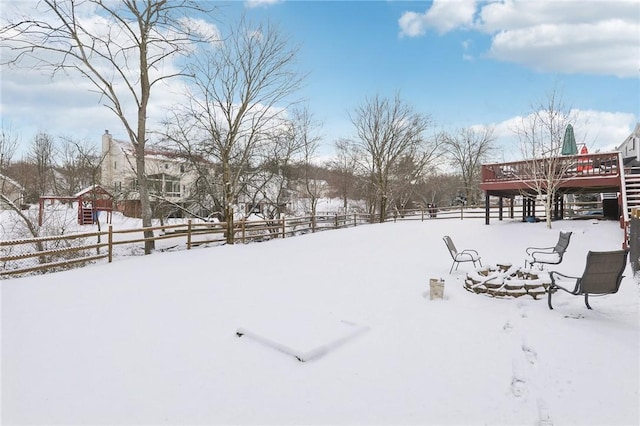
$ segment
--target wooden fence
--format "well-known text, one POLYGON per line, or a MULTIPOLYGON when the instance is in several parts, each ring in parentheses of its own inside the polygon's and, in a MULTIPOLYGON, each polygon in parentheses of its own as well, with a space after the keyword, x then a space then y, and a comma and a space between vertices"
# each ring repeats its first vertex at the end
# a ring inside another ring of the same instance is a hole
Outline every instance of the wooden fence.
POLYGON ((631 265, 633 273, 637 273, 640 268, 640 208, 634 208, 630 217, 629 230, 629 261, 631 265))
MULTIPOLYGON (((226 223, 222 222, 215 223, 187 220, 186 223, 131 229, 114 229, 110 225, 106 231, 62 235, 4 241, 0 242, 0 279, 36 272, 41 273, 58 271, 81 266, 101 260, 111 261, 125 250, 127 256, 143 254, 144 241, 153 240, 158 251, 189 249, 204 245, 223 245, 226 241, 226 223), (144 231, 152 231, 153 237, 144 239, 144 231), (124 250, 118 251, 121 246, 124 250)), ((352 214, 320 214, 315 216, 289 217, 269 220, 235 221, 233 241, 237 243, 244 243, 289 237, 326 230, 339 229, 367 224, 378 223, 378 217, 360 213, 352 214)), ((474 219, 485 219, 484 207, 461 207, 396 211, 387 218, 385 222, 392 222, 409 220, 474 219)), ((490 209, 490 218, 498 218, 500 214, 496 205, 490 209)), ((521 218, 521 206, 514 206, 513 218, 521 218)), ((536 214, 545 215, 538 210, 536 214)), ((511 216, 507 213, 504 218, 511 216)))

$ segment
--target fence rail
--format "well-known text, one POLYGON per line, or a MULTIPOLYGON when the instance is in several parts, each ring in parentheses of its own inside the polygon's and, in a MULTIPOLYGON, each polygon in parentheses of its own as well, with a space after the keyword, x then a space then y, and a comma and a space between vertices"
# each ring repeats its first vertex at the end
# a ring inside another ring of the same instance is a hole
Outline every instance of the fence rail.
MULTIPOLYGON (((145 241, 152 240, 156 242, 156 249, 160 251, 190 249, 205 245, 221 245, 226 243, 226 222, 211 223, 189 220, 183 224, 174 224, 132 229, 114 229, 110 225, 107 231, 71 234, 4 241, 0 241, 0 280, 34 272, 42 273, 59 271, 106 259, 109 263, 123 251, 127 256, 142 254, 145 241), (153 237, 148 238, 144 237, 144 231, 152 231, 153 237)), ((256 242, 307 234, 327 230, 339 229, 367 224, 379 223, 377 216, 362 213, 342 214, 331 213, 308 216, 252 221, 239 220, 234 222, 233 241, 240 243, 256 242)), ((386 222, 413 220, 420 221, 450 219, 485 219, 485 208, 478 206, 460 206, 434 209, 400 210, 396 211, 386 219, 386 222)), ((522 206, 514 206, 511 217, 521 218, 522 206)), ((493 205, 490 210, 490 218, 499 218, 499 208, 493 205)), ((574 208, 585 209, 580 205, 592 203, 576 203, 574 208)), ((536 215, 544 218, 544 212, 537 211, 536 215)))

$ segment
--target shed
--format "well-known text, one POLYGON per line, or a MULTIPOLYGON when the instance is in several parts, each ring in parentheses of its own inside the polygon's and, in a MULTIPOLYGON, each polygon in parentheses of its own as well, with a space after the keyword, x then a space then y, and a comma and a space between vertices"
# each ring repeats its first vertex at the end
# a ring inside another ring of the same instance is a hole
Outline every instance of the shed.
POLYGON ((97 223, 97 215, 99 211, 103 211, 107 212, 107 223, 111 223, 114 200, 114 196, 99 185, 95 184, 86 188, 71 196, 41 196, 39 199, 39 225, 42 225, 44 210, 44 204, 46 200, 55 201, 53 200, 64 201, 77 202, 78 208, 78 224, 83 225, 97 223))

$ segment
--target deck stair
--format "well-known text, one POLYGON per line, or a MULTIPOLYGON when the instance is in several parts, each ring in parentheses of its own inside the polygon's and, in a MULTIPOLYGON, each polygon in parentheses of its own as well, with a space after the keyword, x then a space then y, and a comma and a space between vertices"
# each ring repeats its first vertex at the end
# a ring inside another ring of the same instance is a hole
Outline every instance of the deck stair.
POLYGON ((85 225, 94 224, 94 212, 92 208, 81 208, 81 209, 78 214, 78 223, 81 225, 85 225))
POLYGON ((640 166, 635 168, 625 170, 625 185, 627 204, 628 214, 631 215, 631 210, 635 208, 640 208, 640 166))

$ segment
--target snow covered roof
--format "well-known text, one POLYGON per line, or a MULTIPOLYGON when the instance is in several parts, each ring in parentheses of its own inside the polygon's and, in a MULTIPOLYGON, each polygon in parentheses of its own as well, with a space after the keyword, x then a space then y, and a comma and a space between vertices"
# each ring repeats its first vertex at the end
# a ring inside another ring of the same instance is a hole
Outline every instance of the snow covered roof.
POLYGON ((73 195, 76 199, 92 192, 101 194, 106 195, 110 197, 113 197, 113 195, 107 191, 101 186, 97 184, 95 184, 83 189, 77 193, 73 195))
POLYGON ((14 180, 4 175, 0 174, 0 182, 6 182, 14 186, 20 190, 24 190, 23 186, 14 180))
MULTIPOLYGON (((145 157, 159 159, 167 161, 172 161, 181 160, 184 156, 178 151, 152 145, 147 145, 145 148, 145 157)), ((126 155, 135 156, 135 150, 130 142, 119 140, 112 138, 112 145, 121 151, 126 155)))

